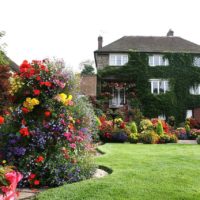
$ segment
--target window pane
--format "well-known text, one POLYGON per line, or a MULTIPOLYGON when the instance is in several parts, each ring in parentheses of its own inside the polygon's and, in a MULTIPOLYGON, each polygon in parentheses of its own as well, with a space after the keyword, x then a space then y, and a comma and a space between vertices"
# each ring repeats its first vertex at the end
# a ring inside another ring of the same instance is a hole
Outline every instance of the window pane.
POLYGON ((128 61, 128 56, 127 55, 123 55, 122 58, 122 65, 126 64, 128 61))
POLYGON ((200 58, 199 57, 195 57, 194 60, 194 66, 196 66, 200 67, 200 58))
POLYGON ((169 82, 167 81, 165 81, 165 92, 168 91, 169 91, 169 82))
POLYGON ((112 55, 110 57, 110 65, 115 65, 115 57, 116 56, 112 55))
POLYGON ((121 55, 117 55, 116 58, 116 65, 121 65, 121 55))
POLYGON ((158 81, 153 81, 153 85, 152 83, 153 88, 153 92, 154 94, 158 94, 158 81))
POLYGON ((186 118, 191 118, 192 116, 192 110, 187 110, 186 114, 186 118))
POLYGON ((153 56, 149 56, 149 66, 154 66, 153 63, 153 56))
POLYGON ((165 93, 164 88, 164 81, 160 81, 159 84, 159 92, 160 94, 165 93))
POLYGON ((154 66, 156 66, 160 65, 160 56, 156 55, 154 55, 154 66))

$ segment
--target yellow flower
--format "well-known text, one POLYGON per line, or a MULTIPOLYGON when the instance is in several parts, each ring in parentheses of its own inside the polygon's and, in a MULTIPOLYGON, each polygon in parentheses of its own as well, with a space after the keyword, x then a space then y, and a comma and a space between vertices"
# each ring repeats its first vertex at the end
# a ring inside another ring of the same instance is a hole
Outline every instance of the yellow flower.
POLYGON ((23 102, 23 106, 27 108, 27 109, 31 111, 31 109, 32 111, 35 105, 39 105, 39 103, 40 103, 38 99, 34 98, 30 99, 32 98, 29 97, 25 99, 27 100, 23 102))
POLYGON ((69 105, 72 99, 72 95, 69 95, 67 99, 67 95, 63 93, 57 95, 57 100, 61 102, 65 105, 67 105, 65 106, 69 105))
POLYGON ((18 91, 24 84, 22 81, 20 76, 16 75, 15 76, 10 78, 9 81, 10 79, 11 88, 11 92, 10 90, 11 95, 14 95, 17 91, 18 93, 18 91))
POLYGON ((34 98, 31 100, 31 104, 34 105, 32 106, 39 105, 39 103, 40 103, 38 99, 34 98))
POLYGON ((2 163, 5 164, 6 162, 6 160, 3 160, 2 163))

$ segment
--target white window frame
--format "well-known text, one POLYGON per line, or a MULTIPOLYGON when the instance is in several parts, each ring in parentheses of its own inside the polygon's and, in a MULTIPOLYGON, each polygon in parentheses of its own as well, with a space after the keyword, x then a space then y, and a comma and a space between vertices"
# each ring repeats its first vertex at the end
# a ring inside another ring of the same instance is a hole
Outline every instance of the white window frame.
POLYGON ((126 64, 127 62, 128 64, 128 54, 109 54, 109 65, 112 66, 122 66, 126 64), (120 63, 117 62, 121 61, 120 62, 120 63))
POLYGON ((200 67, 200 57, 194 57, 193 64, 195 67, 200 67))
POLYGON ((196 85, 195 85, 191 87, 190 87, 189 91, 191 95, 200 95, 200 84, 196 85))
POLYGON ((109 104, 110 108, 112 106, 118 107, 122 107, 125 103, 125 88, 120 88, 122 89, 117 88, 113 88, 112 91, 113 98, 109 100, 109 104), (123 97, 121 98, 120 92, 122 91, 123 89, 123 97), (115 93, 117 90, 117 94, 115 97, 115 93))
POLYGON ((164 94, 168 91, 169 91, 169 81, 165 79, 151 79, 149 80, 151 84, 151 93, 154 94, 160 94, 160 82, 163 82, 164 90, 165 91, 161 94, 165 93, 164 94), (159 92, 155 93, 154 92, 153 84, 156 83, 157 85, 157 91, 159 92))
POLYGON ((164 56, 160 54, 153 54, 155 55, 150 55, 149 58, 149 66, 153 66, 151 67, 156 66, 168 66, 169 64, 169 62, 167 58, 164 58, 164 56), (158 63, 156 63, 156 57, 158 59, 158 63))

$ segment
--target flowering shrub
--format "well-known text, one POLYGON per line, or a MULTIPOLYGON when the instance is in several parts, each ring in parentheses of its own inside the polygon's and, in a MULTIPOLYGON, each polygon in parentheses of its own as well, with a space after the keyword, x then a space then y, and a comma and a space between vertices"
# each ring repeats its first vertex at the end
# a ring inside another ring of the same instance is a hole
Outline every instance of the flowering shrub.
POLYGON ((196 139, 200 134, 200 130, 198 129, 191 129, 190 131, 189 138, 192 139, 196 139))
POLYGON ((127 130, 126 125, 124 121, 120 118, 116 118, 113 124, 113 121, 109 120, 106 119, 106 116, 103 116, 99 117, 100 124, 99 129, 99 133, 100 139, 104 142, 125 142, 127 139, 128 138, 127 134, 128 128, 127 130))
POLYGON ((186 139, 187 139, 187 134, 185 128, 181 127, 177 128, 176 131, 175 129, 173 133, 179 138, 177 139, 183 139, 181 140, 186 139))
POLYGON ((12 200, 16 199, 17 195, 16 188, 18 183, 22 178, 22 177, 21 173, 15 171, 10 167, 5 167, 1 165, 0 166, 0 200, 12 200))
POLYGON ((140 132, 139 139, 139 140, 145 144, 155 144, 159 142, 159 136, 154 132, 156 131, 150 130, 144 130, 141 134, 140 132))
POLYGON ((92 149, 92 130, 87 129, 87 124, 92 123, 90 119, 88 123, 85 121, 89 115, 85 110, 78 111, 81 107, 80 102, 76 101, 69 92, 73 86, 71 84, 72 74, 64 70, 64 66, 62 62, 36 61, 29 62, 25 60, 20 67, 20 73, 14 74, 11 80, 11 93, 13 96, 13 106, 11 114, 8 118, 6 124, 7 128, 1 130, 3 137, 3 157, 11 164, 17 167, 18 170, 23 173, 23 179, 20 184, 22 186, 36 187, 47 186, 57 186, 67 182, 74 182, 89 177, 94 167, 89 155, 92 149))

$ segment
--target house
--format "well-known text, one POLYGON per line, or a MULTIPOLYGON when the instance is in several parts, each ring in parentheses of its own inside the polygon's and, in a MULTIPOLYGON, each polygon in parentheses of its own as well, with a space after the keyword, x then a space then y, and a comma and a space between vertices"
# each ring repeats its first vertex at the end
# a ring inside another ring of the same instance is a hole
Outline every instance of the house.
POLYGON ((200 46, 183 38, 175 36, 173 31, 170 29, 166 36, 157 37, 151 36, 125 36, 103 47, 103 39, 100 35, 98 38, 98 49, 94 51, 94 55, 98 76, 98 90, 97 99, 103 92, 103 96, 107 97, 107 103, 109 107, 122 107, 126 106, 130 107, 131 102, 135 106, 139 106, 147 117, 158 117, 166 118, 172 115, 176 117, 179 122, 183 121, 186 117, 193 117, 200 122, 200 46))

